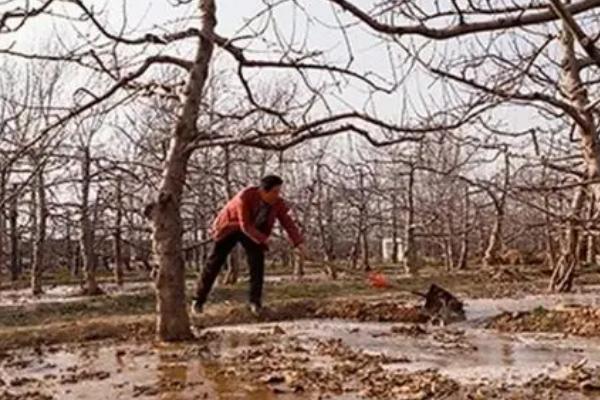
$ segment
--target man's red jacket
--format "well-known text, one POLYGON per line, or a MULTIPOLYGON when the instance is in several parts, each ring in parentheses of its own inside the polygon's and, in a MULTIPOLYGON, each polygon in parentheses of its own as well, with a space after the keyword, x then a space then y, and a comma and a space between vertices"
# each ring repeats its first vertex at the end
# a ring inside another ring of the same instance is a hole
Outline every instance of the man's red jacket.
POLYGON ((288 214, 289 209, 281 198, 274 204, 270 208, 264 233, 258 230, 254 225, 253 216, 257 213, 261 200, 258 187, 249 187, 240 192, 226 204, 224 208, 219 212, 212 226, 212 233, 213 239, 217 241, 234 232, 241 231, 258 244, 265 244, 271 232, 276 219, 280 222, 295 247, 303 242, 303 238, 297 226, 288 214))

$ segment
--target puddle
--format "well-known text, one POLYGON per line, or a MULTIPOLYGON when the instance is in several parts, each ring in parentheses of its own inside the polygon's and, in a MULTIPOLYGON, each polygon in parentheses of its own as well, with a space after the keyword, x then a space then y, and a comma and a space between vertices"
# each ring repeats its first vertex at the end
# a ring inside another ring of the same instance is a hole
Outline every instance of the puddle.
MULTIPOLYGON (((36 355, 35 353, 13 353, 17 356, 5 358, 0 364, 0 382, 4 381, 6 390, 14 394, 21 394, 28 398, 35 392, 63 400, 98 400, 103 399, 128 400, 133 398, 171 400, 220 399, 225 400, 296 400, 297 398, 276 395, 268 387, 246 385, 223 378, 211 372, 209 366, 204 365, 201 354, 186 355, 184 351, 175 347, 169 348, 154 348, 150 346, 118 346, 106 345, 102 347, 82 347, 76 350, 59 350, 36 355)), ((0 399, 4 388, 0 384, 0 399)))
MULTIPOLYGON (((90 298, 81 295, 81 287, 78 285, 56 285, 44 288, 44 293, 39 296, 32 296, 30 289, 8 290, 0 291, 0 307, 5 307, 40 304, 55 303, 62 303, 86 301, 90 298)), ((113 283, 106 283, 100 285, 103 291, 108 295, 136 294, 148 292, 152 290, 152 286, 150 282, 127 282, 121 287, 113 283)))
MULTIPOLYGON (((286 322, 212 328, 205 331, 217 338, 211 345, 210 356, 200 345, 181 347, 154 347, 150 345, 122 345, 102 344, 59 349, 38 354, 32 349, 0 356, 0 399, 4 391, 23 394, 33 390, 61 399, 70 400, 130 399, 134 398, 172 400, 203 399, 294 400, 319 398, 308 394, 280 394, 261 384, 245 385, 239 380, 216 374, 211 362, 214 357, 230 357, 261 344, 255 337, 262 335, 262 343, 277 343, 287 356, 298 344, 308 349, 316 349, 317 345, 335 339, 340 340, 351 349, 373 355, 385 355, 389 361, 383 365, 385 369, 412 372, 433 369, 462 384, 487 383, 522 384, 540 375, 562 378, 567 372, 568 367, 585 359, 589 366, 600 366, 600 339, 588 339, 552 334, 505 334, 479 328, 481 321, 505 311, 512 312, 531 310, 537 307, 554 308, 561 304, 600 305, 600 286, 586 287, 584 292, 570 294, 527 296, 522 298, 470 299, 465 301, 467 321, 447 328, 427 328, 427 332, 412 331, 398 332, 415 325, 384 323, 365 323, 329 320, 299 320, 286 322), (281 329, 281 334, 273 335, 276 325, 281 329)), ((0 305, 15 305, 15 299, 36 302, 76 301, 84 298, 75 296, 78 286, 50 288, 42 298, 32 299, 27 291, 0 292, 0 305)), ((127 283, 124 289, 109 285, 103 286, 109 294, 121 291, 132 292, 151 289, 148 282, 127 283)), ((309 351, 308 368, 331 368, 331 359, 309 351)), ((356 400, 359 395, 347 394, 342 397, 328 396, 333 400, 356 400)))
MULTIPOLYGON (((295 282, 299 280, 295 275, 289 274, 281 274, 279 275, 269 275, 265 276, 265 282, 274 283, 278 283, 295 282)), ((320 273, 308 273, 303 276, 301 282, 317 281, 321 281, 329 279, 324 273, 318 272, 320 273)), ((240 281, 248 281, 249 278, 245 277, 240 281)))
MULTIPOLYGON (((600 365, 600 340, 572 338, 564 338, 560 335, 544 334, 504 334, 478 329, 454 330, 432 329, 430 334, 418 335, 414 337, 392 333, 392 328, 400 324, 372 323, 357 323, 341 321, 314 321, 301 321, 276 324, 286 332, 286 337, 293 337, 306 346, 310 346, 320 340, 340 339, 352 349, 375 355, 385 355, 392 359, 401 359, 406 358, 410 361, 386 365, 386 368, 412 372, 433 369, 463 384, 481 383, 487 381, 500 381, 510 384, 521 384, 543 374, 560 379, 569 366, 585 358, 590 366, 600 365)), ((236 332, 258 332, 272 330, 275 324, 252 325, 213 329, 221 335, 236 332)))
POLYGON ((489 318, 504 312, 515 312, 526 311, 541 307, 551 309, 561 305, 566 305, 575 304, 583 306, 600 306, 600 286, 588 286, 583 288, 583 292, 574 293, 534 295, 530 295, 519 298, 471 299, 465 300, 465 309, 467 319, 471 321, 476 322, 489 318))
MULTIPOLYGON (((332 339, 339 339, 352 350, 374 355, 385 355, 384 370, 415 372, 433 369, 462 384, 498 383, 521 384, 542 374, 558 378, 565 376, 569 366, 586 359, 589 366, 600 365, 600 341, 546 334, 503 334, 474 328, 458 329, 427 328, 427 332, 410 330, 415 335, 398 332, 411 325, 380 323, 365 323, 325 320, 307 320, 281 323, 256 324, 207 329, 204 334, 213 338, 209 345, 162 346, 100 343, 68 348, 64 347, 40 350, 23 350, 0 355, 0 399, 4 391, 25 395, 33 390, 56 399, 74 400, 129 399, 133 398, 171 400, 205 399, 232 400, 286 400, 317 399, 319 395, 279 393, 259 383, 250 386, 230 376, 215 374, 215 363, 223 356, 236 359, 237 353, 275 343, 288 358, 300 346, 308 350, 305 367, 315 369, 336 368, 332 358, 313 350, 332 339)), ((328 396, 333 400, 355 400, 361 398, 357 393, 348 393, 342 396, 328 396)))

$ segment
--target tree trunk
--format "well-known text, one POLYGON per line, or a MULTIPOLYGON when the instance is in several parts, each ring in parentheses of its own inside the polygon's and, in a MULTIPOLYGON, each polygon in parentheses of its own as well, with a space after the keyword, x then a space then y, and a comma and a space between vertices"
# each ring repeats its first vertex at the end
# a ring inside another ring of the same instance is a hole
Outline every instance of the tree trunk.
POLYGON ((452 269, 452 256, 451 243, 450 239, 447 237, 443 240, 444 254, 444 266, 446 271, 451 271, 452 269))
POLYGON ((414 165, 411 165, 408 178, 407 192, 408 200, 408 206, 405 230, 404 251, 404 255, 403 259, 405 271, 407 274, 414 275, 418 273, 417 256, 416 250, 415 227, 414 191, 415 171, 414 165))
POLYGON ((474 223, 477 228, 477 253, 476 257, 482 260, 485 254, 486 244, 486 238, 487 238, 485 230, 486 225, 483 217, 481 212, 480 212, 479 208, 476 208, 475 211, 474 223))
POLYGON ((587 236, 586 251, 586 263, 589 265, 595 263, 596 252, 595 251, 595 234, 593 233, 594 227, 594 222, 596 215, 595 205, 596 199, 591 194, 589 204, 589 210, 587 226, 588 230, 587 236))
MULTIPOLYGON (((591 110, 588 108, 589 102, 588 94, 584 87, 580 74, 580 64, 577 59, 574 44, 574 38, 568 26, 564 22, 561 37, 561 42, 563 53, 561 86, 568 100, 578 113, 578 117, 576 121, 576 129, 581 140, 582 152, 586 167, 586 175, 589 180, 597 180, 600 176, 600 146, 599 146, 595 120, 591 110)), ((578 228, 574 219, 580 216, 583 205, 583 188, 578 190, 573 200, 570 218, 566 228, 561 254, 553 273, 549 287, 551 291, 563 292, 571 290, 575 272, 579 264, 579 255, 576 254, 579 238, 578 228)), ((593 196, 596 200, 600 199, 600 184, 594 183, 590 185, 593 192, 593 196)))
POLYGON ((42 274, 45 267, 46 245, 46 233, 47 211, 45 188, 44 175, 43 167, 39 166, 36 174, 35 185, 32 194, 35 215, 35 240, 33 248, 33 256, 31 274, 31 289, 34 296, 42 294, 42 274))
POLYGON ((75 242, 75 251, 74 249, 75 254, 74 267, 74 271, 73 276, 76 277, 80 277, 83 266, 82 251, 80 241, 75 242))
POLYGON ((552 224, 550 214, 550 210, 549 197, 545 194, 544 201, 544 205, 546 213, 545 218, 545 244, 547 264, 549 266, 553 269, 556 267, 556 251, 554 243, 553 234, 552 224))
POLYGON ((453 214, 449 213, 446 219, 446 230, 447 234, 446 239, 446 246, 447 262, 446 266, 448 271, 456 269, 457 261, 454 226, 452 215, 453 214))
POLYGON ((118 176, 116 184, 115 196, 116 204, 115 227, 113 235, 114 266, 114 274, 115 280, 118 286, 123 286, 123 265, 122 242, 122 223, 123 209, 122 186, 122 179, 118 176))
POLYGON ((595 235, 591 233, 589 233, 587 237, 586 252, 586 264, 590 265, 595 263, 596 254, 595 247, 596 247, 595 242, 595 235))
POLYGON ((392 241, 393 241, 391 258, 393 264, 397 264, 399 262, 398 245, 398 201, 395 189, 394 187, 394 191, 392 194, 392 213, 391 217, 392 227, 392 241))
POLYGON ((470 221, 469 217, 470 211, 469 186, 465 185, 464 201, 463 220, 463 231, 461 234, 461 246, 459 258, 457 265, 457 269, 461 270, 466 269, 468 260, 468 250, 469 244, 468 235, 470 228, 470 221))
POLYGON ((359 226, 356 243, 356 250, 357 254, 356 256, 358 259, 359 252, 362 256, 360 266, 363 271, 371 271, 370 262, 369 245, 368 241, 369 233, 369 209, 368 198, 366 192, 364 178, 364 171, 360 168, 359 173, 360 203, 359 210, 359 226))
POLYGON ((191 69, 185 93, 187 94, 181 113, 174 129, 156 202, 146 207, 145 214, 151 221, 154 252, 159 266, 156 280, 157 302, 157 337, 165 341, 178 341, 188 339, 192 337, 185 299, 185 272, 182 254, 182 239, 183 227, 180 211, 181 199, 186 177, 188 160, 191 154, 190 146, 198 134, 196 126, 204 87, 208 77, 209 67, 214 45, 211 39, 216 25, 216 13, 214 0, 202 0, 200 4, 202 34, 200 38, 194 63, 191 69))
POLYGON ((66 265, 71 276, 74 277, 76 276, 75 272, 76 262, 76 258, 77 250, 73 248, 72 238, 71 231, 71 223, 69 218, 67 214, 67 221, 65 227, 65 235, 64 239, 65 245, 65 255, 66 265))
MULTIPOLYGON (((315 181, 308 189, 308 197, 306 200, 304 211, 302 217, 302 227, 304 235, 307 236, 308 228, 310 226, 311 218, 311 214, 314 202, 317 195, 317 190, 316 186, 317 184, 315 181)), ((304 263, 304 259, 294 254, 294 275, 297 279, 301 279, 305 274, 304 263)))
POLYGON ((103 293, 98 286, 96 279, 97 257, 94 247, 94 230, 91 218, 90 207, 89 203, 91 180, 91 157, 89 147, 83 148, 82 169, 82 197, 80 222, 81 230, 80 244, 81 248, 81 253, 83 265, 84 283, 83 293, 87 295, 94 296, 103 293))
POLYGON ((334 250, 334 238, 330 231, 333 225, 333 207, 331 198, 329 192, 324 195, 324 186, 321 173, 321 166, 318 164, 316 173, 317 183, 317 206, 316 210, 317 214, 317 218, 321 240, 321 249, 326 266, 327 275, 332 279, 337 279, 337 272, 334 265, 335 261, 334 250))
POLYGON ((362 269, 365 271, 371 271, 370 258, 370 252, 368 236, 368 231, 367 227, 365 227, 362 232, 362 269))
POLYGON ((360 252, 360 236, 361 238, 360 232, 357 234, 351 249, 350 256, 350 269, 354 270, 359 268, 358 267, 358 260, 360 252))
POLYGON ((295 254, 293 256, 293 263, 294 267, 293 272, 295 279, 300 280, 304 277, 305 273, 305 266, 304 259, 295 254))
POLYGON ((580 262, 578 251, 577 251, 579 239, 579 231, 575 220, 579 215, 583 206, 584 190, 581 188, 576 192, 572 202, 570 216, 568 221, 564 239, 562 245, 560 257, 553 272, 549 288, 552 292, 564 292, 571 291, 574 277, 574 273, 580 262))
POLYGON ((0 277, 6 265, 6 257, 8 253, 6 247, 6 234, 7 232, 5 207, 6 195, 7 173, 3 170, 0 174, 0 277))
POLYGON ((13 190, 11 191, 12 197, 10 208, 9 222, 10 226, 11 256, 10 264, 11 280, 16 281, 20 278, 21 272, 20 245, 18 227, 18 185, 12 185, 13 190))
POLYGON ((483 260, 484 266, 490 267, 498 264, 500 260, 500 251, 502 248, 502 238, 505 210, 507 192, 509 188, 510 170, 510 161, 508 151, 505 151, 505 158, 504 179, 502 192, 499 199, 497 198, 490 191, 489 193, 492 198, 496 211, 494 225, 490 234, 488 243, 483 260))
POLYGON ((194 259, 194 268, 197 272, 201 272, 202 268, 202 246, 198 243, 200 243, 204 240, 201 232, 200 231, 200 227, 201 215, 198 211, 194 214, 193 227, 193 238, 195 245, 193 257, 194 259))

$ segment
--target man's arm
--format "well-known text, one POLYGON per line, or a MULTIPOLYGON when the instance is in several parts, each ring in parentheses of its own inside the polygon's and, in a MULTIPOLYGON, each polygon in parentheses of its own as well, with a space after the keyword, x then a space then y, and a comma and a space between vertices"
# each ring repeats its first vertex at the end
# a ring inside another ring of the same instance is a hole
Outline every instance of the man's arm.
POLYGON ((257 229, 254 225, 254 221, 252 219, 249 204, 249 199, 247 195, 241 195, 239 199, 239 203, 237 209, 240 226, 241 231, 249 237, 250 239, 259 244, 266 244, 268 237, 257 229))
POLYGON ((289 209, 284 203, 280 208, 277 216, 279 221, 283 227, 287 234, 294 247, 296 247, 303 243, 304 239, 298 227, 294 221, 289 215, 289 209))

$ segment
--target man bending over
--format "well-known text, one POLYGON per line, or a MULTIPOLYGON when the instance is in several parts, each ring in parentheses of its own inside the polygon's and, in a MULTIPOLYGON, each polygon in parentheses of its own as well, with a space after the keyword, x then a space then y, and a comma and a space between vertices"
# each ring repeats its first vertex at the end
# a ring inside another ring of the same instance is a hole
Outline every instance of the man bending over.
POLYGON ((264 275, 265 252, 268 251, 268 239, 276 219, 281 223, 293 245, 302 258, 305 254, 302 235, 293 220, 288 214, 289 210, 280 194, 283 181, 280 177, 273 175, 263 177, 258 187, 249 187, 243 190, 230 200, 218 214, 212 226, 213 247, 206 264, 197 282, 196 296, 192 304, 192 313, 197 314, 201 313, 204 305, 218 275, 234 247, 239 243, 244 247, 248 261, 250 276, 249 307, 252 313, 259 316, 262 309, 262 294, 264 275))

